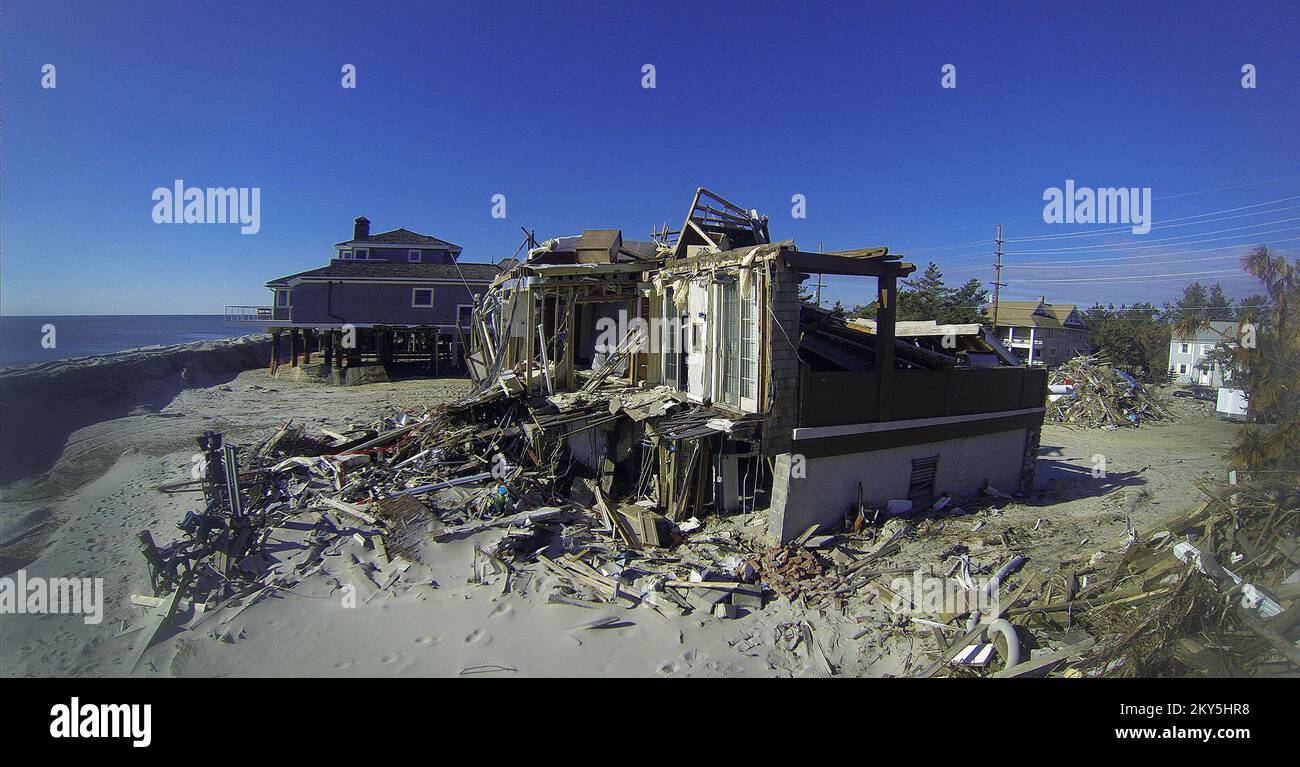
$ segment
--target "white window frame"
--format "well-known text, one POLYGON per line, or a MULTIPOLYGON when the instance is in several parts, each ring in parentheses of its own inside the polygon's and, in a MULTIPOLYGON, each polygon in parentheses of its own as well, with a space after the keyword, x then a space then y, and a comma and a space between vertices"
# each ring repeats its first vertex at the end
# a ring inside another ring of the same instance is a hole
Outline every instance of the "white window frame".
POLYGON ((353 256, 353 253, 351 249, 344 249, 340 251, 340 258, 346 260, 352 260, 353 256))
POLYGON ((412 290, 411 304, 412 308, 432 308, 434 304, 434 287, 414 287, 412 290), (417 295, 419 291, 428 291, 429 295, 429 303, 425 304, 417 303, 417 295))
POLYGON ((418 249, 408 249, 408 262, 413 263, 422 262, 422 251, 418 249))
POLYGON ((292 301, 292 288, 275 288, 275 308, 292 308, 291 299, 292 301), (283 303, 280 302, 283 295, 283 303))
POLYGON ((1180 343, 1180 353, 1185 354, 1189 353, 1189 343, 1180 343))
POLYGON ((1186 363, 1179 363, 1178 367, 1179 371, 1179 375, 1187 375, 1187 367, 1186 363))
POLYGON ((661 363, 660 377, 662 382, 674 389, 682 390, 681 367, 680 353, 682 349, 682 339, 687 324, 682 322, 681 311, 676 307, 674 287, 668 286, 663 293, 662 304, 662 316, 664 320, 664 331, 661 335, 660 359, 661 363))
POLYGON ((369 260, 369 248, 356 248, 353 252, 353 258, 356 260, 369 260))
POLYGON ((713 285, 711 301, 716 310, 712 319, 711 342, 722 352, 716 357, 719 363, 713 372, 713 398, 715 402, 742 412, 757 412, 757 357, 761 353, 759 337, 760 329, 757 308, 757 278, 751 279, 748 285, 755 314, 746 321, 744 304, 747 299, 740 294, 738 275, 731 275, 732 281, 713 285), (741 349, 746 324, 753 334, 754 357, 748 360, 741 349), (753 396, 745 396, 743 379, 747 377, 753 381, 753 396), (728 372, 734 380, 734 391, 728 387, 728 372), (727 292, 732 292, 734 303, 728 307, 727 292), (735 309, 731 317, 728 309, 735 309))

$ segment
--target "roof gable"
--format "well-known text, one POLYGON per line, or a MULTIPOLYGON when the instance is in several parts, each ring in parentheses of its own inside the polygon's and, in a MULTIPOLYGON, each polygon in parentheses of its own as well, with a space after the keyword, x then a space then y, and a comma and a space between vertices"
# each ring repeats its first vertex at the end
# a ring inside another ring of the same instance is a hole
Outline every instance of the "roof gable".
POLYGON ((266 287, 285 287, 292 281, 330 279, 344 280, 419 280, 490 281, 501 272, 497 265, 476 263, 458 263, 444 264, 335 259, 327 266, 309 270, 269 281, 266 287))
POLYGON ((460 251, 461 247, 436 237, 422 234, 401 227, 397 229, 371 235, 365 238, 352 240, 336 243, 335 247, 364 246, 405 246, 429 248, 445 248, 460 251))

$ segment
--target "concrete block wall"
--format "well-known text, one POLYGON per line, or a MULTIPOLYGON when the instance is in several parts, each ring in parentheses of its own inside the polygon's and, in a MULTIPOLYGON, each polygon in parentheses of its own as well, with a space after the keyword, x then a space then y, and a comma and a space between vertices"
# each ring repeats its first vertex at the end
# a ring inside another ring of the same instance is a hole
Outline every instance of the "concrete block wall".
POLYGON ((770 350, 770 366, 772 406, 764 437, 764 454, 773 456, 788 452, 792 442, 792 431, 798 425, 800 364, 798 356, 800 302, 799 297, 800 273, 783 265, 778 260, 771 263, 770 297, 772 313, 766 318, 767 338, 770 350))
POLYGON ((864 502, 883 505, 891 499, 906 499, 911 479, 911 462, 916 459, 939 455, 933 494, 949 493, 958 498, 978 492, 986 482, 1004 492, 1010 492, 1019 487, 1023 468, 1022 459, 1027 448, 1027 430, 1022 428, 1006 431, 874 451, 806 459, 802 465, 803 477, 795 476, 799 457, 786 453, 776 457, 768 530, 782 542, 790 541, 816 522, 824 531, 837 527, 857 500, 858 484, 862 482, 864 502))

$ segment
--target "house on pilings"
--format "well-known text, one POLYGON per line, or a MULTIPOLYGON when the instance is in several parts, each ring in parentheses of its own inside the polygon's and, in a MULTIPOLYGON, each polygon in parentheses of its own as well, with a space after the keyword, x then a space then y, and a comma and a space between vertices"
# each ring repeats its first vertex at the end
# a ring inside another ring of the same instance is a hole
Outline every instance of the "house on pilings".
POLYGON ((659 230, 651 241, 627 241, 618 230, 593 230, 544 242, 496 279, 473 315, 469 364, 477 385, 469 403, 521 400, 530 408, 529 439, 565 439, 571 457, 609 498, 654 509, 670 519, 768 509, 770 532, 784 542, 815 526, 826 530, 893 500, 908 500, 921 511, 942 494, 961 496, 990 486, 1009 493, 1031 489, 1046 395, 1045 372, 1015 365, 1013 356, 980 333, 950 348, 920 333, 896 333, 897 283, 916 268, 880 247, 821 254, 802 250, 793 241, 771 242, 767 219, 700 188, 679 231, 659 230), (800 301, 800 285, 814 273, 859 278, 881 309, 869 328, 800 301))
POLYGON ((369 219, 356 218, 352 238, 334 245, 335 252, 330 264, 266 282, 274 297, 271 307, 227 307, 227 318, 264 322, 272 338, 270 368, 273 374, 283 365, 297 368, 310 366, 314 373, 339 380, 358 380, 359 367, 367 370, 360 380, 372 380, 378 368, 436 375, 464 371, 466 337, 474 306, 500 271, 497 265, 460 262, 461 246, 402 228, 371 235, 369 219))

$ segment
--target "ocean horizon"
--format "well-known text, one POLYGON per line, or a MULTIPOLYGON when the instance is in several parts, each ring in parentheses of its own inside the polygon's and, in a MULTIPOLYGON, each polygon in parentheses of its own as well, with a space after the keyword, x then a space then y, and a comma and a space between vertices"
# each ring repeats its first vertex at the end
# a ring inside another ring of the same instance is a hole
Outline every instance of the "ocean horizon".
POLYGON ((16 315, 0 316, 0 369, 81 357, 97 356, 150 346, 180 344, 239 337, 263 329, 265 325, 248 322, 226 322, 222 314, 210 315, 16 315), (47 338, 52 340, 53 346, 47 349, 47 338), (52 335, 45 327, 52 326, 52 335))

